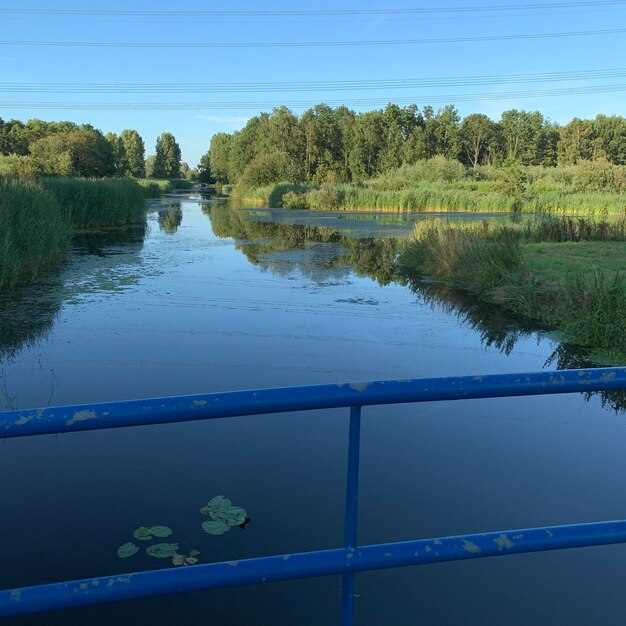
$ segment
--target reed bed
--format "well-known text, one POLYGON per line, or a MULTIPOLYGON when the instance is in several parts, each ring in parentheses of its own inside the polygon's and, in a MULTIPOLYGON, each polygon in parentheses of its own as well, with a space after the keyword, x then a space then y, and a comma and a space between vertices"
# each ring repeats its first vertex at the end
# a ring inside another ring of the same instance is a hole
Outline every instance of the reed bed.
POLYGON ((133 179, 89 179, 67 178, 45 178, 41 181, 43 186, 56 199, 67 224, 71 229, 110 227, 122 226, 140 221, 144 217, 145 201, 144 194, 140 186, 133 179))
POLYGON ((37 182, 25 180, 17 180, 0 177, 0 290, 11 288, 21 282, 30 280, 41 271, 55 263, 67 247, 69 239, 68 229, 56 199, 37 182))

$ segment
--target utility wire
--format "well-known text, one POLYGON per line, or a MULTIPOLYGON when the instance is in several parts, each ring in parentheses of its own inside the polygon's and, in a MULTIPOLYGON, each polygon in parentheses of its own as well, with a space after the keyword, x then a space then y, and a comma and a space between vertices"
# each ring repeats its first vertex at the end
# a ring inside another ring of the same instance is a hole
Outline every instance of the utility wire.
POLYGON ((409 8, 334 9, 314 10, 210 10, 206 11, 190 10, 96 10, 78 9, 0 8, 0 14, 20 15, 75 16, 102 17, 164 17, 168 18, 183 17, 304 17, 329 16, 374 16, 397 15, 418 15, 460 13, 487 13, 549 9, 589 7, 599 8, 626 5, 626 0, 584 0, 565 2, 538 2, 523 4, 477 5, 464 7, 459 6, 409 8))
MULTIPOLYGON (((238 101, 184 102, 119 102, 115 103, 99 102, 66 102, 0 101, 0 107, 8 109, 53 109, 76 110, 153 110, 158 111, 171 110, 249 110, 270 109, 282 105, 292 108, 309 108, 319 104, 319 101, 267 101, 245 102, 238 101)), ((323 101, 330 106, 384 106, 389 103, 402 104, 413 104, 418 102, 426 104, 489 101, 524 98, 539 98, 568 95, 595 94, 626 91, 626 83, 618 84, 520 91, 479 93, 467 94, 423 95, 399 98, 368 98, 329 100, 323 101)))
POLYGON ((453 77, 407 78, 385 79, 339 80, 233 83, 52 83, 0 83, 0 92, 9 93, 112 93, 116 94, 143 93, 260 93, 283 92, 377 90, 484 85, 492 85, 608 79, 626 77, 626 68, 603 69, 517 74, 485 75, 453 77))
POLYGON ((569 31, 553 33, 543 33, 477 36, 433 38, 419 39, 374 40, 290 42, 119 42, 65 41, 11 40, 0 40, 0 45, 7 46, 69 47, 100 48, 290 48, 323 47, 378 46, 412 45, 421 44, 456 43, 542 39, 615 34, 626 32, 626 28, 569 31))

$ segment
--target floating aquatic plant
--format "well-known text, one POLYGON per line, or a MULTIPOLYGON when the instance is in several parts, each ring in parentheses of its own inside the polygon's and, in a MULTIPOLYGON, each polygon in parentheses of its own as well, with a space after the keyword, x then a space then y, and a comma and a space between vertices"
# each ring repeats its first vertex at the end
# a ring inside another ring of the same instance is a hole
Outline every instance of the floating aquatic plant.
POLYGON ((202 522, 202 527, 205 532, 212 535, 222 535, 229 531, 231 527, 227 524, 222 521, 218 520, 213 520, 209 521, 202 522))
POLYGON ((202 523, 203 530, 209 534, 214 535, 222 535, 229 531, 231 527, 236 526, 244 527, 249 520, 245 509, 237 506, 233 506, 231 500, 222 495, 220 495, 211 499, 206 506, 199 510, 201 513, 210 517, 212 521, 206 521, 202 523))
POLYGON ((163 526, 152 526, 151 532, 155 537, 163 538, 171 536, 173 531, 169 527, 163 526))
POLYGON ((134 555, 139 551, 139 547, 132 543, 133 542, 129 542, 124 544, 118 548, 117 553, 120 558, 127 558, 134 555))
POLYGON ((172 535, 172 531, 169 527, 163 526, 153 526, 151 527, 141 527, 135 530, 133 534, 136 539, 141 540, 152 540, 154 536, 159 538, 163 538, 168 537, 172 535))
POLYGON ((157 558, 166 558, 174 556, 177 552, 179 548, 179 543, 173 543, 171 544, 167 543, 163 543, 159 544, 155 544, 147 548, 146 552, 150 556, 157 558))
POLYGON ((197 564, 198 560, 197 556, 200 554, 198 550, 192 550, 188 556, 183 554, 175 553, 173 556, 172 561, 174 566, 185 566, 197 564))

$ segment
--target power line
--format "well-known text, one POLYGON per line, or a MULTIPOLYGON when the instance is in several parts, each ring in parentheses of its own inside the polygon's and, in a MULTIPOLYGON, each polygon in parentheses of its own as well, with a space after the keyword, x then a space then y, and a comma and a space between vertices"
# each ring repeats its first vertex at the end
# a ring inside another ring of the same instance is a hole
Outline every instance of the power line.
POLYGON ((70 16, 93 17, 164 17, 168 18, 183 17, 304 17, 335 16, 368 16, 444 14, 455 13, 485 13, 588 7, 599 8, 626 5, 626 0, 583 0, 568 2, 538 2, 526 4, 507 4, 492 6, 485 5, 411 8, 334 9, 320 10, 234 10, 222 11, 172 10, 166 11, 144 10, 111 10, 12 8, 0 8, 0 14, 22 15, 70 16))
MULTIPOLYGON (((43 102, 21 101, 0 101, 0 107, 7 109, 19 109, 112 110, 162 111, 167 110, 266 110, 281 105, 296 109, 312 107, 320 103, 311 101, 282 101, 232 102, 228 101, 216 102, 120 102, 116 103, 96 102, 43 102)), ((405 97, 401 98, 367 98, 332 100, 325 100, 324 103, 333 106, 384 106, 389 103, 402 104, 413 104, 419 102, 426 104, 491 101, 526 98, 539 98, 570 95, 595 94, 626 91, 626 83, 621 84, 502 92, 492 92, 468 94, 453 94, 405 97)))
POLYGON ((118 94, 139 93, 260 93, 283 92, 377 90, 484 85, 611 79, 626 76, 626 68, 603 69, 517 74, 481 75, 476 76, 415 78, 345 80, 266 82, 238 83, 33 83, 0 83, 0 92, 9 93, 83 93, 87 94, 112 93, 118 94))
POLYGON ((541 39, 617 34, 626 32, 625 28, 579 31, 569 31, 553 33, 542 33, 434 38, 421 39, 375 40, 287 42, 133 42, 53 41, 21 40, 0 40, 0 45, 7 46, 68 47, 101 48, 253 48, 294 48, 317 47, 382 46, 410 45, 425 44, 458 43, 541 39))

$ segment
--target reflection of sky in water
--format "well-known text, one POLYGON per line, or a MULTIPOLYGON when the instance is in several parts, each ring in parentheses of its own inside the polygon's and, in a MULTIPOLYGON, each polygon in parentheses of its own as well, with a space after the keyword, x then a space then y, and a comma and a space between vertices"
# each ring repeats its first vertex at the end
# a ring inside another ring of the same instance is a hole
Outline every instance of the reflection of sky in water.
MULTIPOLYGON (((7 388, 20 407, 159 396, 234 389, 372 379, 540 370, 559 345, 549 338, 521 333, 507 357, 495 341, 486 341, 480 312, 465 310, 460 302, 448 309, 396 281, 382 286, 375 278, 385 267, 374 263, 380 251, 393 252, 381 244, 296 241, 292 248, 259 237, 251 249, 226 233, 241 226, 228 213, 205 215, 196 204, 182 203, 184 218, 175 235, 161 232, 156 212, 149 215, 145 242, 112 243, 85 257, 85 247, 72 253, 57 285, 47 332, 21 347, 5 368, 7 388), (361 270, 353 272, 347 258, 356 259, 361 270), (221 238, 213 233, 221 219, 221 238)), ((162 566, 145 557, 121 562, 115 553, 139 525, 170 525, 183 550, 200 549, 202 562, 338 546, 341 542, 347 429, 346 410, 234 419, 6 441, 0 456, 0 487, 5 515, 0 516, 0 560, 11 565, 1 571, 2 587, 162 566), (247 509, 253 520, 247 529, 216 538, 201 533, 199 508, 220 492, 247 509)), ((601 409, 599 400, 570 396, 367 408, 363 421, 360 541, 369 542, 622 517, 626 487, 616 477, 626 473, 624 416, 601 409)), ((620 624, 623 613, 623 546, 391 571, 358 576, 357 624, 495 626, 620 624)), ((45 624, 140 626, 182 623, 319 625, 337 623, 338 579, 322 579, 120 604, 45 616, 45 624)), ((43 617, 8 621, 9 626, 39 626, 43 617)))

